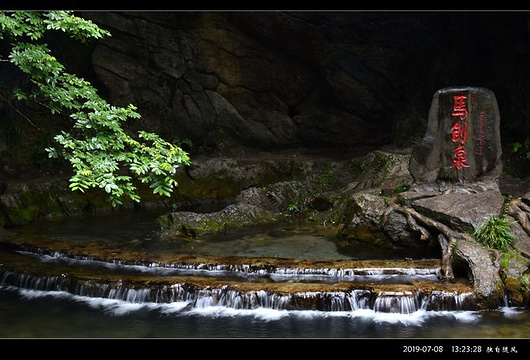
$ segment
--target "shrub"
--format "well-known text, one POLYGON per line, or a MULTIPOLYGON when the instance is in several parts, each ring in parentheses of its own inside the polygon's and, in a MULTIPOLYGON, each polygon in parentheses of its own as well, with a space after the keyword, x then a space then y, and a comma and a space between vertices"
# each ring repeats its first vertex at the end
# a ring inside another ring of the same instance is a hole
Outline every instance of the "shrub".
POLYGON ((489 220, 483 223, 480 227, 475 230, 474 235, 477 240, 478 241, 488 247, 499 250, 503 252, 507 252, 508 246, 512 245, 514 237, 510 229, 513 222, 504 217, 492 216, 489 220))

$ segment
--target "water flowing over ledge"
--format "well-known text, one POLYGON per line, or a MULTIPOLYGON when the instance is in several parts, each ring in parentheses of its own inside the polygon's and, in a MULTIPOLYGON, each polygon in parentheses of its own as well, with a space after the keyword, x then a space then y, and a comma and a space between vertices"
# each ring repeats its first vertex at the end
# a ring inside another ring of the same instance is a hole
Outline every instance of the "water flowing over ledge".
POLYGON ((241 263, 242 264, 192 262, 170 263, 114 260, 110 261, 99 260, 93 257, 85 256, 71 256, 57 251, 49 252, 36 248, 36 252, 28 251, 17 251, 18 253, 39 258, 43 262, 61 262, 73 264, 100 266, 110 269, 117 269, 164 275, 190 275, 211 276, 242 277, 248 278, 267 277, 276 281, 310 280, 329 281, 351 281, 374 280, 374 276, 378 276, 378 280, 388 279, 392 277, 409 276, 423 277, 427 279, 436 280, 440 275, 441 268, 432 263, 430 267, 348 267, 348 262, 336 267, 285 267, 271 263, 258 265, 241 263))
POLYGON ((221 264, 217 262, 209 264, 203 262, 159 263, 149 262, 132 264, 126 261, 105 261, 86 256, 71 256, 59 252, 18 250, 14 251, 22 258, 45 265, 52 262, 60 268, 65 267, 65 272, 58 275, 31 275, 26 271, 0 270, 0 286, 51 292, 61 291, 80 296, 120 300, 132 303, 166 303, 185 302, 188 308, 201 308, 213 306, 237 309, 311 310, 326 311, 353 311, 361 309, 369 309, 374 311, 407 314, 420 310, 475 310, 474 299, 471 289, 461 292, 436 289, 444 283, 438 281, 439 267, 352 267, 352 262, 338 262, 336 267, 292 267, 278 266, 272 261, 260 265, 252 264, 221 264), (107 272, 106 277, 97 277, 90 272, 97 274, 102 268, 107 272), (76 265, 84 268, 83 272, 75 273, 76 265))
POLYGON ((343 312, 370 311, 378 313, 410 314, 419 311, 477 310, 472 286, 466 281, 447 282, 439 279, 441 268, 440 259, 413 259, 409 258, 389 260, 320 259, 238 256, 220 256, 201 254, 180 253, 164 249, 134 250, 116 246, 99 246, 96 242, 77 243, 69 238, 49 238, 14 236, 3 240, 0 244, 0 287, 20 290, 39 291, 51 294, 58 292, 93 299, 120 301, 141 306, 145 304, 157 304, 163 306, 174 304, 195 310, 210 308, 240 310, 261 310, 343 312))
POLYGON ((193 284, 181 283, 169 285, 154 285, 150 287, 136 288, 123 282, 107 283, 100 281, 74 279, 66 276, 46 277, 32 276, 3 270, 0 274, 0 286, 51 292, 62 291, 75 295, 119 300, 134 303, 167 303, 186 302, 188 307, 201 308, 213 306, 247 310, 261 308, 279 310, 353 311, 361 309, 369 309, 378 312, 385 312, 407 314, 420 310, 431 311, 475 310, 472 293, 450 293, 442 291, 376 291, 368 289, 355 289, 343 291, 315 291, 297 292, 284 294, 266 290, 245 291, 234 289, 227 285, 216 288, 205 287, 200 288, 193 284))

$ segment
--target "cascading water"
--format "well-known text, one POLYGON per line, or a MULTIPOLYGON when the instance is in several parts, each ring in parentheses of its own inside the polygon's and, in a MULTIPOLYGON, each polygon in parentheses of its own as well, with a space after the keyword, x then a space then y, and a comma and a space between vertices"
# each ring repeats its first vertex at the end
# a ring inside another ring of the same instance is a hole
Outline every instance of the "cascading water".
POLYGON ((394 313, 409 314, 413 312, 418 310, 418 305, 416 297, 414 294, 406 292, 400 292, 396 293, 385 292, 383 293, 379 293, 374 303, 374 310, 377 312, 389 312, 394 313))
MULTIPOLYGON (((43 328, 42 333, 57 337, 84 336, 130 336, 134 337, 175 336, 193 337, 246 336, 348 337, 420 335, 433 336, 444 331, 437 320, 443 317, 448 328, 446 334, 452 335, 455 323, 461 326, 477 320, 473 290, 466 282, 447 283, 439 280, 440 268, 438 259, 366 260, 351 260, 347 256, 330 252, 329 239, 313 236, 309 240, 327 249, 325 255, 312 251, 310 259, 267 257, 233 255, 233 249, 253 239, 223 243, 231 255, 210 256, 207 252, 208 241, 188 240, 186 244, 157 242, 152 236, 136 235, 132 237, 113 235, 118 240, 112 244, 77 225, 67 226, 76 234, 64 233, 66 227, 59 222, 48 224, 31 233, 14 234, 14 241, 0 241, 0 305, 2 309, 2 324, 11 324, 0 328, 1 336, 39 336, 40 323, 43 328), (196 247, 195 253, 188 254, 191 243, 196 247), (124 327, 121 320, 138 325, 124 327), (88 312, 83 320, 76 319, 82 312, 88 312), (29 324, 24 323, 23 317, 28 317, 29 324)), ((294 237, 283 238, 259 237, 251 246, 263 246, 268 241, 284 245, 294 237)), ((291 254, 298 243, 289 243, 291 254)), ((220 243, 214 243, 216 252, 222 247, 220 243)), ((304 239, 299 246, 306 246, 308 239, 304 239)))
MULTIPOLYGON (((226 285, 215 288, 208 286, 201 288, 184 283, 152 285, 148 287, 144 287, 123 281, 107 282, 103 280, 83 279, 65 274, 58 276, 36 276, 3 269, 0 273, 0 286, 8 286, 30 290, 51 291, 63 291, 76 295, 120 300, 132 303, 158 303, 187 302, 193 307, 201 308, 215 306, 237 309, 252 309, 261 308, 281 310, 353 311, 360 309, 370 309, 375 311, 408 314, 421 309, 471 310, 473 302, 461 300, 473 298, 473 293, 420 292, 380 292, 367 289, 352 289, 344 291, 335 291, 294 292, 287 294, 281 294, 268 290, 244 291, 233 289, 226 285)), ((209 276, 215 279, 219 269, 223 269, 224 278, 231 273, 233 278, 241 279, 245 275, 251 279, 257 275, 275 279, 276 284, 280 280, 288 284, 294 278, 299 281, 302 273, 306 281, 326 281, 325 277, 329 275, 332 279, 351 282, 354 278, 358 283, 369 282, 368 278, 373 282, 384 281, 386 273, 390 272, 394 275, 404 272, 413 277, 415 272, 410 269, 373 269, 372 273, 377 275, 356 275, 357 271, 353 269, 339 271, 335 269, 291 269, 279 268, 277 273, 271 269, 267 271, 255 269, 251 271, 245 266, 230 270, 226 267, 217 265, 209 276), (241 268, 244 274, 240 274, 241 268)), ((194 267, 186 266, 169 268, 175 273, 180 269, 187 274, 193 273, 194 268, 199 274, 204 275, 203 265, 194 267)), ((156 266, 150 265, 146 267, 135 265, 135 269, 141 273, 150 272, 158 274, 156 266)), ((432 276, 434 271, 421 269, 418 276, 432 276)), ((360 273, 367 273, 367 269, 362 269, 360 273)), ((101 262, 94 261, 98 266, 102 266, 101 262)), ((125 269, 130 270, 126 265, 122 265, 125 269)))

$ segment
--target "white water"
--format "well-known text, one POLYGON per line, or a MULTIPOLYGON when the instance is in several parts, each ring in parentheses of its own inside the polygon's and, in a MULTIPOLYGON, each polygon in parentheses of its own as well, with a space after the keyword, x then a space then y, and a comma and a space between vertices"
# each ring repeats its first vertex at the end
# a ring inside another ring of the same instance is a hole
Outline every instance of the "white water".
POLYGON ((153 263, 146 265, 134 265, 121 262, 104 262, 85 257, 70 257, 58 252, 51 254, 41 254, 24 251, 17 251, 21 254, 38 258, 41 262, 62 262, 70 265, 91 266, 98 266, 113 270, 135 271, 155 275, 172 275, 223 276, 243 277, 249 279, 260 277, 267 277, 276 282, 287 281, 318 281, 327 282, 350 281, 361 282, 365 281, 384 282, 396 282, 405 280, 411 277, 435 281, 440 273, 440 268, 365 268, 345 269, 323 268, 284 268, 280 267, 272 269, 253 269, 248 265, 244 264, 232 265, 225 265, 219 264, 207 266, 203 265, 175 264, 163 264, 153 263))
MULTIPOLYGON (((135 304, 151 302, 164 303, 179 301, 190 301, 192 308, 203 308, 212 306, 239 309, 254 309, 261 308, 281 310, 306 310, 317 309, 323 311, 347 311, 361 309, 372 309, 376 312, 383 312, 409 314, 419 310, 466 310, 465 301, 467 297, 474 298, 472 293, 456 293, 437 291, 426 293, 418 291, 399 292, 385 291, 376 293, 370 290, 362 289, 335 292, 331 291, 315 292, 299 292, 286 295, 281 295, 265 290, 241 292, 226 286, 219 288, 213 288, 207 287, 200 289, 177 283, 172 285, 161 285, 154 287, 145 284, 145 288, 136 288, 119 281, 115 283, 105 283, 103 279, 97 282, 91 281, 79 281, 75 279, 68 280, 68 276, 39 277, 7 271, 0 271, 0 286, 10 286, 27 290, 54 291, 66 290, 74 295, 97 297, 120 300, 135 304)), ((380 280, 377 274, 375 280, 380 280)))
MULTIPOLYGON (((393 324, 398 323, 409 326, 421 326, 427 319, 440 318, 444 317, 466 323, 479 321, 482 312, 476 311, 432 311, 418 310, 408 313, 385 312, 364 308, 360 308, 350 311, 287 310, 275 308, 274 304, 265 304, 268 306, 249 309, 240 309, 230 306, 214 305, 214 301, 206 297, 194 303, 190 301, 181 301, 169 303, 141 302, 136 302, 132 299, 126 300, 118 300, 110 298, 98 298, 75 295, 62 291, 18 290, 23 299, 35 299, 50 297, 85 304, 94 309, 100 310, 107 314, 115 316, 121 316, 135 312, 147 310, 156 310, 165 315, 176 315, 183 316, 198 315, 210 318, 227 317, 248 317, 265 321, 273 321, 288 317, 311 319, 326 318, 330 317, 356 319, 370 320, 380 324, 388 323, 393 324)), ((507 308, 502 310, 509 316, 517 316, 522 312, 507 308)), ((282 302, 281 298, 276 300, 282 302)))
MULTIPOLYGON (((107 297, 88 297, 62 291, 40 291, 0 286, 0 337, 151 337, 194 338, 198 337, 271 338, 444 338, 481 337, 496 338, 530 338, 530 316, 527 310, 504 308, 489 312, 469 311, 425 311, 425 305, 429 299, 414 299, 407 295, 397 302, 395 294, 380 297, 376 306, 370 309, 353 292, 346 300, 343 293, 326 294, 332 298, 329 310, 288 310, 281 308, 286 298, 261 296, 268 302, 258 306, 237 306, 237 294, 232 293, 233 298, 221 300, 205 293, 203 297, 184 298, 177 301, 155 302, 145 301, 147 290, 116 289, 107 297), (395 311, 382 311, 391 308, 392 301, 396 302, 395 311), (349 303, 350 310, 342 311, 344 303, 349 303)), ((383 282, 401 281, 410 276, 434 280, 439 269, 414 270, 398 269, 303 269, 276 269, 273 273, 253 270, 243 264, 236 268, 222 267, 208 268, 166 267, 155 264, 137 265, 99 262, 86 258, 67 258, 57 253, 48 255, 33 255, 43 262, 62 262, 72 266, 85 266, 106 268, 110 271, 126 271, 160 275, 183 274, 238 277, 247 280, 262 276, 274 281, 368 281, 383 282)), ((39 235, 60 233, 69 240, 90 241, 94 236, 84 227, 69 220, 65 229, 64 222, 47 226, 44 230, 37 228, 39 235)), ((143 230, 135 229, 132 235, 124 237, 113 232, 116 242, 151 245, 152 240, 147 239, 143 244, 143 230)), ((107 240, 105 227, 94 227, 97 223, 94 218, 89 227, 101 233, 97 239, 103 244, 107 240)), ((313 235, 309 240, 330 245, 329 240, 313 235)), ((127 224, 116 224, 115 217, 111 225, 127 230, 132 228, 127 224)), ((459 303, 466 294, 449 294, 459 303)), ((230 244, 218 242, 216 251, 230 244)), ((315 296, 308 293, 297 296, 315 296)), ((252 244, 253 250, 259 245, 252 244)), ((241 246, 241 241, 233 243, 241 246)), ((341 253, 337 258, 345 258, 341 253)), ((274 237, 279 242, 283 239, 274 237)))
POLYGON ((359 308, 349 311, 284 310, 260 307, 253 309, 240 309, 203 303, 201 307, 194 306, 190 301, 179 301, 167 303, 144 302, 134 303, 121 300, 73 295, 67 292, 24 290, 0 287, 0 338, 178 338, 182 339, 197 338, 244 338, 248 339, 279 338, 302 339, 306 338, 333 339, 408 339, 449 338, 464 339, 475 338, 530 339, 530 314, 524 309, 502 308, 495 311, 426 311, 421 309, 408 314, 391 313, 359 308))

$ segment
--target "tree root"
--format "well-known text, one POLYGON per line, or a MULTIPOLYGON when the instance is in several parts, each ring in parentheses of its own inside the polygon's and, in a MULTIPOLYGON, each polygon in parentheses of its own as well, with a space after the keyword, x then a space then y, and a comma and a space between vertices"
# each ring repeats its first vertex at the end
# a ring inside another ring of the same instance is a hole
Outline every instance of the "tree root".
POLYGON ((453 266, 453 248, 452 244, 461 238, 469 236, 468 235, 457 232, 445 225, 421 214, 412 208, 398 205, 394 201, 390 201, 389 204, 391 209, 406 216, 408 224, 413 231, 420 231, 422 241, 433 237, 427 228, 433 229, 438 232, 437 238, 442 250, 442 264, 441 268, 442 272, 442 276, 446 279, 454 279, 453 266))

